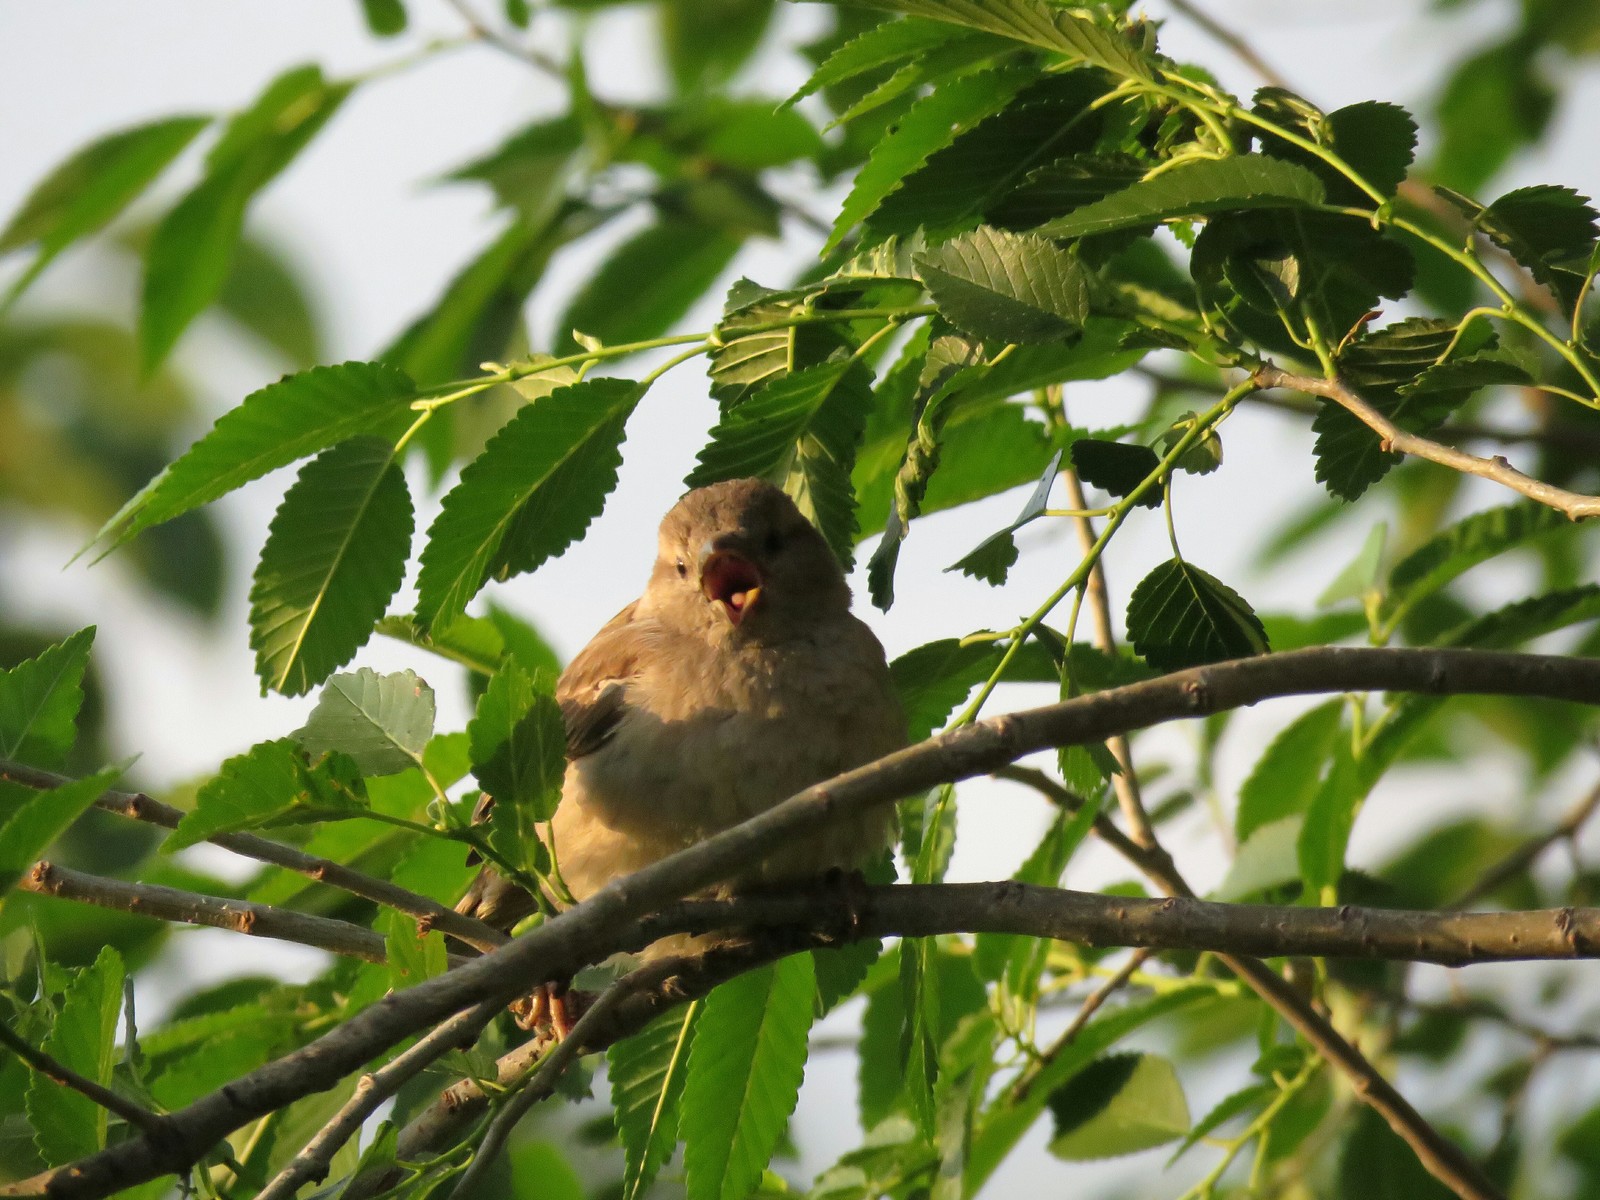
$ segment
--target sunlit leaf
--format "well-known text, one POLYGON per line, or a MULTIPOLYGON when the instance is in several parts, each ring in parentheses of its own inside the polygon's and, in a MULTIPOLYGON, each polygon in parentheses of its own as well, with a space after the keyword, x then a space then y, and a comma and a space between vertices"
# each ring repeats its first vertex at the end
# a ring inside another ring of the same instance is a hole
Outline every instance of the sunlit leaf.
MULTIPOLYGON (((117 1030, 122 1008, 125 969, 117 951, 109 946, 102 948, 92 965, 79 971, 69 984, 54 1024, 39 1049, 71 1070, 103 1086, 109 1086, 117 1060, 117 1030)), ((25 1097, 27 1115, 40 1153, 48 1165, 61 1166, 105 1148, 110 1114, 94 1100, 42 1074, 33 1073, 25 1097)))
POLYGON ((982 339, 993 339, 1000 344, 1055 340, 1081 327, 1088 314, 1088 279, 1086 271, 1074 256, 1039 237, 982 228, 951 240, 917 259, 918 270, 943 315, 958 327, 982 339))
POLYGON ((65 756, 76 740, 76 720, 83 701, 82 684, 96 630, 92 625, 10 669, 0 669, 0 757, 14 758, 42 765, 53 765, 65 756))
POLYGON ((606 1054, 614 1122, 623 1145, 625 1160, 624 1197, 629 1199, 647 1192, 657 1173, 670 1157, 677 1142, 680 1107, 699 1004, 693 1003, 663 1013, 638 1033, 613 1044, 606 1054))
POLYGON ((435 705, 433 689, 409 670, 384 675, 364 667, 353 673, 335 675, 324 688, 304 727, 293 736, 312 756, 337 751, 352 758, 366 776, 391 774, 414 766, 433 732, 435 705))
POLYGON ((1096 1060, 1050 1096, 1050 1107, 1056 1122, 1049 1152, 1060 1158, 1076 1161, 1115 1157, 1158 1146, 1181 1138, 1189 1130, 1190 1118, 1183 1090, 1170 1061, 1150 1054, 1116 1054, 1096 1060))
POLYGON ((194 809, 188 813, 163 845, 170 853, 221 833, 258 828, 274 824, 317 820, 360 813, 367 807, 360 780, 349 760, 337 754, 312 764, 304 748, 288 737, 259 744, 244 754, 227 759, 213 778, 199 788, 194 809))

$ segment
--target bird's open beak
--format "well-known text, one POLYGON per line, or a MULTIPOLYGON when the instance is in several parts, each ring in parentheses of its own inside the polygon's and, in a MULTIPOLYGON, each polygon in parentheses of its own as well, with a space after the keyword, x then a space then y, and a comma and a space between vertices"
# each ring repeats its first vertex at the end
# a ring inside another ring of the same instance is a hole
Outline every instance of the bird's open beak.
POLYGON ((714 539, 703 547, 700 558, 700 581, 703 594, 718 607, 734 625, 738 626, 760 599, 763 581, 759 569, 745 556, 721 544, 721 539, 714 539))

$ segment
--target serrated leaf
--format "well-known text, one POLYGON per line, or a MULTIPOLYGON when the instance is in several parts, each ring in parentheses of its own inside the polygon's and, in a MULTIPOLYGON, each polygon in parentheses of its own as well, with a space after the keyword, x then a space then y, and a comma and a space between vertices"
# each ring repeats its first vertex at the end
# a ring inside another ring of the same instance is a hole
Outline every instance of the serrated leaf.
POLYGON ((418 616, 428 625, 457 616, 488 579, 527 572, 566 548, 584 532, 615 484, 625 423, 641 395, 638 383, 601 377, 558 389, 518 412, 463 471, 459 482, 444 498, 442 510, 428 531, 418 582, 418 616))
POLYGON ((1195 1123, 1168 1160, 1168 1167, 1201 1140, 1232 1119, 1266 1105, 1278 1094, 1279 1088, 1270 1082, 1250 1085, 1231 1094, 1220 1101, 1203 1117, 1195 1123))
POLYGON ((1032 72, 1012 69, 982 72, 952 80, 912 106, 891 131, 879 141, 858 174, 841 208, 823 253, 831 253, 854 226, 866 219, 897 186, 935 151, 950 143, 957 135, 1003 107, 1012 95, 1034 79, 1032 72))
POLYGON ((251 595, 251 642, 262 687, 290 695, 304 694, 346 663, 366 641, 403 578, 413 531, 411 500, 391 443, 377 438, 356 438, 325 451, 303 469, 275 515, 256 570, 251 595))
POLYGON ((743 238, 696 221, 669 217, 638 232, 615 249, 586 282, 557 323, 559 350, 575 346, 567 336, 574 328, 597 337, 608 346, 653 338, 665 332, 720 276, 742 244, 743 238))
POLYGON ((365 775, 390 775, 415 766, 434 729, 435 705, 433 689, 409 670, 382 675, 366 667, 352 673, 335 675, 327 682, 305 726, 293 736, 313 756, 335 751, 348 755, 365 775))
MULTIPOLYGON (((96 1083, 109 1087, 116 1059, 116 1033, 122 1008, 124 967, 117 950, 105 945, 92 965, 79 971, 68 986, 55 1022, 40 1048, 45 1054, 96 1083)), ((110 1113, 88 1097, 39 1073, 31 1075, 25 1099, 27 1115, 41 1156, 50 1167, 64 1165, 105 1148, 110 1113)))
POLYGON ((1539 537, 1563 529, 1575 529, 1576 525, 1559 512, 1542 505, 1518 504, 1475 513, 1438 534, 1395 565, 1388 580, 1388 593, 1381 616, 1391 627, 1404 613, 1421 600, 1434 593, 1471 568, 1539 537))
POLYGON ((1243 844, 1258 828, 1284 817, 1304 813, 1314 796, 1341 725, 1343 702, 1335 699, 1310 710, 1295 719, 1274 738, 1241 785, 1235 823, 1235 838, 1243 844))
POLYGON ((1120 77, 1147 80, 1153 78, 1150 64, 1140 49, 1118 31, 1039 0, 854 0, 865 6, 963 25, 1065 55, 1098 66, 1120 77))
POLYGON ((55 765, 69 752, 76 738, 76 720, 83 701, 82 683, 96 630, 92 625, 11 668, 0 670, 0 756, 43 765, 55 765))
POLYGON ((1169 1060, 1145 1053, 1109 1055, 1085 1066, 1069 1083, 1052 1094, 1049 1103, 1056 1125, 1049 1149, 1053 1155, 1073 1162, 1121 1156, 1179 1140, 1189 1130, 1190 1118, 1182 1087, 1169 1060))
POLYGON ((445 938, 441 932, 420 927, 416 918, 392 909, 383 909, 375 926, 384 936, 386 961, 391 991, 397 992, 443 974, 449 965, 445 938))
POLYGON ((50 845, 119 778, 124 768, 118 765, 47 790, 28 795, 0 826, 0 897, 7 893, 50 845))
POLYGON ((1035 168, 1024 181, 989 210, 985 218, 998 227, 1015 229, 1034 228, 1073 210, 1080 209, 1126 189, 1141 180, 1149 165, 1131 156, 1080 154, 1068 156, 1035 168))
POLYGON ((839 358, 780 377, 724 415, 711 432, 709 443, 697 454, 697 464, 685 480, 686 487, 695 488, 728 479, 759 475, 783 487, 824 535, 843 563, 851 562, 855 527, 855 503, 849 475, 870 400, 870 375, 858 361, 839 358))
POLYGON ((796 1102, 807 1053, 807 1038, 814 1013, 815 979, 811 956, 799 953, 720 985, 705 1000, 690 1053, 680 1115, 688 1200, 742 1200, 760 1178, 772 1156, 796 1102))
POLYGON ((1486 386, 1525 386, 1534 383, 1532 373, 1520 362, 1502 351, 1482 351, 1431 365, 1401 390, 1406 393, 1453 391, 1470 392, 1486 386))
POLYGON ((219 833, 265 827, 274 824, 358 814, 367 808, 360 778, 349 761, 336 754, 312 764, 304 748, 290 737, 257 744, 244 754, 225 760, 214 777, 199 788, 194 806, 162 845, 169 853, 203 841, 219 833))
POLYGON ((211 120, 201 116, 170 117, 107 135, 78 150, 36 185, 0 234, 0 255, 32 245, 37 246, 33 260, 11 286, 3 303, 8 304, 24 291, 63 249, 100 229, 125 210, 184 149, 211 120))
POLYGON ((1399 105, 1376 101, 1364 101, 1339 108, 1328 114, 1327 120, 1335 152, 1385 196, 1395 195, 1405 178, 1414 155, 1417 137, 1417 125, 1412 115, 1399 105))
POLYGON ((1126 619, 1129 638, 1137 651, 1153 666, 1161 670, 1173 670, 1268 652, 1269 647, 1264 629, 1249 603, 1215 577, 1176 557, 1155 568, 1138 584, 1130 598, 1126 619))
MULTIPOLYGON (((1147 446, 1083 437, 1073 442, 1070 449, 1074 469, 1083 481, 1120 499, 1130 495, 1159 469, 1161 460, 1154 450, 1147 446)), ((1151 487, 1135 502, 1138 507, 1159 508, 1163 499, 1160 487, 1151 487)))
POLYGON ((510 861, 521 863, 539 842, 537 825, 550 819, 560 798, 565 765, 566 734, 561 712, 552 693, 514 658, 504 660, 478 701, 474 717, 468 726, 473 773, 486 793, 495 798, 490 836, 510 861))
POLYGON ((912 18, 877 24, 834 48, 803 85, 783 103, 789 108, 805 97, 869 71, 932 51, 959 36, 943 23, 912 18))
POLYGON ((919 742, 943 725, 953 711, 990 673, 999 660, 995 643, 981 642, 964 643, 950 637, 924 644, 896 658, 890 666, 891 677, 907 719, 910 742, 919 742))
POLYGON ((142 367, 147 374, 160 364, 191 320, 216 297, 226 278, 248 205, 256 193, 284 168, 337 110, 353 85, 327 83, 316 66, 291 69, 273 81, 252 106, 232 119, 209 155, 206 175, 158 224, 147 247, 139 330, 142 367))
POLYGON ((1600 217, 1587 198, 1567 186, 1537 185, 1511 191, 1477 213, 1473 223, 1529 270, 1536 279, 1550 287, 1568 309, 1578 301, 1588 275, 1588 264, 1600 234, 1597 224, 1600 217))
POLYGON ((1218 159, 1200 159, 1178 165, 1037 227, 1035 232, 1044 237, 1065 238, 1146 226, 1175 219, 1248 209, 1321 204, 1326 195, 1317 175, 1293 163, 1265 156, 1247 154, 1218 159))
POLYGON ((269 472, 357 435, 383 433, 405 415, 416 392, 413 383, 402 371, 380 363, 350 362, 297 373, 248 395, 240 405, 222 416, 210 431, 134 496, 95 536, 107 552, 143 530, 201 506, 269 472))
POLYGON ((614 1120, 625 1154, 624 1200, 644 1194, 677 1145, 679 1113, 699 1005, 699 1001, 661 1014, 636 1035, 613 1044, 606 1054, 614 1120))
POLYGON ((1088 273, 1074 256, 1039 237, 982 227, 946 242, 915 260, 920 274, 941 313, 955 325, 981 339, 993 339, 1002 344, 1056 340, 1080 328, 1089 315, 1088 273))

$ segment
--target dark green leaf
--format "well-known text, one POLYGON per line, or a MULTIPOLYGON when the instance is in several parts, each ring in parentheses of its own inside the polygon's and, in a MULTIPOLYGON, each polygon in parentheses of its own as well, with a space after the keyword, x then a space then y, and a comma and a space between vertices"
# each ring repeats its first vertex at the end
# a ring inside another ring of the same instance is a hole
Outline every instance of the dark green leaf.
POLYGON ((615 482, 625 422, 639 399, 639 386, 627 380, 599 378, 561 388, 521 410, 463 471, 459 482, 444 499, 442 510, 430 528, 418 582, 418 616, 429 625, 455 617, 488 580, 530 571, 577 539, 602 507, 615 482))
POLYGON ((647 1192, 661 1166, 669 1159, 677 1142, 680 1106, 699 1002, 664 1012, 636 1035, 613 1044, 606 1054, 615 1124, 624 1149, 626 1168, 623 1197, 628 1200, 647 1192))
POLYGON ((1171 168, 1038 227, 1035 232, 1046 237, 1076 237, 1119 229, 1141 227, 1172 219, 1248 209, 1320 204, 1325 199, 1321 181, 1311 172, 1295 164, 1264 156, 1241 155, 1219 159, 1200 159, 1171 168))
POLYGON ((946 571, 957 570, 995 585, 1003 584, 1010 568, 1019 556, 1013 535, 1015 531, 1043 514, 1048 504, 1049 494, 1059 470, 1063 451, 1056 451, 1019 515, 1008 527, 994 534, 946 571))
POLYGON ((0 234, 0 254, 36 244, 36 256, 10 288, 5 303, 15 299, 65 247, 105 226, 137 198, 210 121, 207 117, 179 115, 107 135, 79 150, 36 185, 0 234))
POLYGON ((663 51, 678 92, 686 93, 723 86, 754 53, 770 22, 774 6, 773 0, 666 0, 659 8, 663 51))
POLYGON ((537 823, 550 820, 558 801, 565 767, 566 736, 562 716, 552 694, 514 657, 503 662, 478 702, 474 718, 468 725, 474 775, 485 791, 494 797, 496 827, 511 816, 510 859, 522 857, 514 848, 537 841, 537 823))
POLYGON ((141 360, 147 373, 160 364, 192 319, 216 298, 225 281, 248 206, 256 193, 284 168, 332 116, 351 89, 351 84, 327 84, 318 67, 301 67, 277 77, 251 108, 232 119, 208 158, 206 177, 162 219, 148 243, 140 319, 141 360))
POLYGON ((1476 215, 1475 224, 1557 294, 1566 309, 1577 303, 1588 277, 1588 264, 1600 234, 1596 224, 1600 217, 1587 198, 1570 188, 1551 185, 1537 185, 1508 192, 1476 215))
POLYGON ((1385 196, 1394 196, 1407 174, 1416 148, 1417 126, 1410 113, 1398 105, 1376 101, 1365 101, 1340 108, 1327 115, 1327 121, 1335 152, 1359 174, 1385 196))
POLYGON ((896 658, 890 666, 891 676, 907 718, 911 743, 921 741, 943 725, 953 711, 979 683, 986 679, 998 663, 999 653, 994 643, 984 642, 965 643, 951 637, 924 644, 896 658))
POLYGON ((303 748, 290 738, 260 743, 245 754, 226 759, 215 776, 198 790, 195 806, 163 844, 165 851, 176 851, 221 833, 264 827, 273 824, 354 815, 367 809, 360 780, 341 755, 332 755, 312 765, 303 748))
POLYGON ((1012 95, 1032 79, 1031 73, 1019 70, 999 70, 978 73, 953 80, 918 102, 875 147, 867 163, 860 170, 836 220, 824 253, 834 250, 853 226, 869 217, 886 196, 935 151, 950 143, 957 135, 1005 106, 1012 95))
POLYGON ((1170 1061, 1151 1054, 1116 1054, 1091 1062, 1068 1083, 1050 1095, 1049 1104, 1056 1123, 1049 1151, 1059 1158, 1076 1161, 1115 1157, 1158 1146, 1181 1138, 1190 1128, 1190 1116, 1182 1088, 1170 1061))
POLYGON ((1176 557, 1153 570, 1139 583, 1130 597, 1126 620, 1129 638, 1138 652, 1159 670, 1171 670, 1268 652, 1269 648, 1264 630, 1251 607, 1237 593, 1210 574, 1176 557))
POLYGON ((617 248, 589 279, 557 323, 561 350, 577 349, 569 336, 574 329, 611 345, 650 339, 664 333, 716 281, 738 250, 742 239, 724 230, 690 220, 669 217, 640 231, 617 248))
MULTIPOLYGON (((1146 446, 1085 437, 1077 440, 1071 445, 1071 455, 1074 468, 1084 482, 1101 489, 1120 499, 1131 494, 1157 472, 1161 461, 1154 450, 1146 446)), ((1140 507, 1159 508, 1162 501, 1161 488, 1152 486, 1135 502, 1140 507)))
POLYGON ((434 729, 435 705, 433 689, 409 670, 382 675, 365 667, 355 672, 336 675, 326 684, 305 726, 294 735, 309 754, 318 755, 337 750, 353 759, 364 775, 388 775, 415 766, 434 729))
POLYGON ((1148 169, 1148 165, 1130 156, 1109 156, 1080 154, 1065 157, 1034 169, 1019 186, 985 214, 990 222, 1002 228, 1033 228, 1069 212, 1083 208, 1124 190, 1141 180, 1148 169))
MULTIPOLYGON (((116 1035, 122 1007, 124 966, 115 948, 103 947, 92 966, 80 970, 69 984, 58 1016, 40 1048, 43 1052, 70 1069, 100 1085, 109 1086, 118 1056, 116 1035)), ((49 1166, 61 1166, 105 1148, 110 1113, 90 1098, 41 1074, 32 1074, 26 1097, 26 1111, 40 1154, 49 1166)))
POLYGON ((807 1039, 813 1016, 816 983, 811 956, 798 953, 719 985, 705 1001, 690 1052, 680 1116, 688 1197, 692 1200, 743 1200, 767 1167, 795 1105, 807 1055, 807 1039))
POLYGON ((405 30, 407 22, 407 14, 402 0, 361 0, 364 17, 370 32, 379 37, 387 37, 397 35, 405 30))
POLYGON ((946 242, 916 259, 918 271, 942 314, 956 326, 977 337, 1002 344, 1055 340, 1080 328, 1088 315, 1088 274, 1075 257, 1042 238, 983 227, 946 242))
POLYGON ((290 695, 304 694, 349 660, 367 639, 402 580, 411 545, 413 522, 409 493, 389 442, 376 438, 356 438, 329 449, 304 468, 276 513, 256 571, 251 596, 251 642, 262 687, 290 695))
POLYGON ((14 667, 0 671, 0 756, 51 766, 63 759, 76 740, 76 720, 83 701, 82 684, 96 627, 89 626, 14 667))
POLYGON ((33 864, 121 775, 123 767, 111 767, 84 778, 64 783, 51 789, 31 794, 0 824, 0 897, 7 893, 33 864))
POLYGON ((351 362, 318 368, 287 377, 249 395, 180 458, 160 473, 105 524, 95 539, 110 550, 149 527, 201 506, 258 477, 356 435, 382 433, 407 413, 416 388, 405 374, 384 364, 351 362))
POLYGON ((816 92, 875 69, 918 57, 962 36, 945 23, 909 18, 875 25, 835 48, 810 77, 785 103, 787 107, 816 92))
POLYGON ((1341 725, 1342 701, 1334 700, 1307 711, 1282 730, 1271 742, 1239 789, 1239 803, 1235 821, 1235 836, 1242 844, 1257 828, 1286 816, 1304 813, 1312 800, 1341 725))

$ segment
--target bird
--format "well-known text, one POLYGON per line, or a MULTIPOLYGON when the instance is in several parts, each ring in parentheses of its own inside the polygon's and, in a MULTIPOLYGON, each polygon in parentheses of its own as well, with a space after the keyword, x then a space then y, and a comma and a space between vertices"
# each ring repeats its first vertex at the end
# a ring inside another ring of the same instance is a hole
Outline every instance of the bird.
MULTIPOLYGON (((869 627, 850 612, 852 595, 839 562, 824 537, 782 489, 748 477, 689 490, 660 523, 656 557, 643 593, 602 627, 559 677, 554 691, 565 723, 567 761, 560 800, 544 833, 562 883, 579 902, 606 885, 766 810, 813 784, 904 747, 908 731, 882 646, 869 627)), ((882 855, 894 836, 893 806, 842 816, 832 825, 774 851, 705 895, 726 896, 748 889, 848 872, 882 855)), ((456 909, 507 932, 538 906, 529 893, 484 867, 456 909)), ((707 942, 668 938, 643 953, 646 959, 707 942)))

